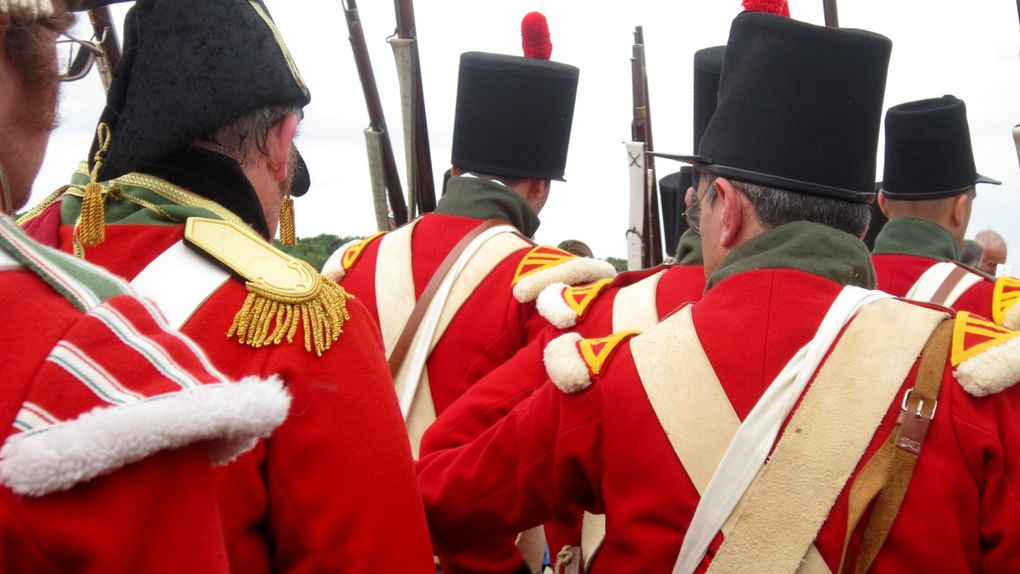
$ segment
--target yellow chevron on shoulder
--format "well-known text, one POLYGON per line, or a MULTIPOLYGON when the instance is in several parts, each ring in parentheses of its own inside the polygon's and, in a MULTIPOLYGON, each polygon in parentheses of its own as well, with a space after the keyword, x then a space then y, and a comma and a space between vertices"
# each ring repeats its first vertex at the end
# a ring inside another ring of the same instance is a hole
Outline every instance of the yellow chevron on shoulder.
POLYGON ((959 312, 956 316, 953 333, 951 363, 954 367, 993 348, 1008 342, 1018 336, 1020 332, 1011 330, 993 322, 967 312, 959 312))
POLYGON ((511 285, 515 286, 523 279, 547 269, 551 268, 576 258, 577 257, 563 250, 554 247, 541 245, 533 248, 523 257, 518 266, 513 280, 511 285))
POLYGON ((997 279, 994 286, 992 307, 993 315, 993 319, 996 323, 1014 328, 1020 327, 1020 325, 1012 325, 1007 320, 1010 316, 1016 303, 1020 300, 1020 280, 1012 277, 1002 277, 997 279))
POLYGON ((388 232, 381 231, 359 241, 350 246, 342 255, 341 264, 344 270, 347 271, 351 269, 360 257, 364 250, 370 243, 388 232))
POLYGON ((583 339, 578 344, 578 348, 588 368, 592 375, 600 375, 606 363, 620 344, 629 338, 638 334, 640 331, 620 331, 607 337, 591 339, 583 339))
POLYGON ((605 278, 600 280, 582 285, 564 288, 562 295, 564 301, 578 316, 582 316, 586 310, 591 304, 614 279, 609 278, 605 278))

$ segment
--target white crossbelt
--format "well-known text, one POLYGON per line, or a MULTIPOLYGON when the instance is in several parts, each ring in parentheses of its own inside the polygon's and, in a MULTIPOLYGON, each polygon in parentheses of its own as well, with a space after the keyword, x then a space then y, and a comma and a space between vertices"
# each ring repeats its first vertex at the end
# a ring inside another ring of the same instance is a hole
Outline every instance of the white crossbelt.
POLYGON ((434 338, 445 306, 455 282, 478 251, 490 239, 500 234, 515 233, 515 229, 507 225, 499 225, 486 230, 473 239, 460 255, 440 284, 419 327, 416 338, 419 344, 413 346, 407 359, 408 369, 397 375, 405 377, 406 382, 403 386, 397 385, 402 391, 398 398, 402 413, 406 420, 418 386, 412 382, 420 381, 428 358, 436 342, 434 338))
MULTIPOLYGON (((931 302, 936 293, 945 282, 949 276, 958 266, 951 262, 941 262, 932 266, 922 274, 907 293, 905 298, 920 301, 931 302)), ((968 272, 958 281, 942 304, 948 307, 952 307, 962 295, 973 286, 983 279, 975 273, 968 272)))
POLYGON ((130 283, 131 287, 141 295, 155 302, 171 326, 178 328, 182 327, 195 311, 204 301, 230 278, 230 273, 209 261, 190 248, 181 240, 174 244, 149 263, 130 283))
POLYGON ((710 544, 742 497, 764 463, 784 422, 822 361, 849 320, 866 305, 891 296, 885 293, 850 286, 844 287, 831 306, 812 340, 795 354, 768 388, 739 428, 703 495, 691 521, 673 570, 673 574, 692 574, 704 558, 710 544))

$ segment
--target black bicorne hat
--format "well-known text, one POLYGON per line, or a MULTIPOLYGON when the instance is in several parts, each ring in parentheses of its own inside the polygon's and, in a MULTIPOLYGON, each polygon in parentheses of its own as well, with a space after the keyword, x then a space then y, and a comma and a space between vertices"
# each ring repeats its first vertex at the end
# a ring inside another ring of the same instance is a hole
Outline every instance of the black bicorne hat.
MULTIPOLYGON (((116 70, 100 122, 110 127, 110 138, 104 161, 98 176, 101 182, 127 174, 180 149, 234 119, 263 107, 276 105, 302 107, 310 101, 309 92, 277 28, 261 0, 139 0, 129 11, 125 20, 123 56, 116 70)), ((91 168, 100 142, 96 137, 89 157, 91 168)))
POLYGON ((965 103, 951 95, 901 104, 888 109, 885 121, 885 159, 882 191, 888 197, 894 199, 917 200, 946 198, 963 193, 979 183, 1002 184, 977 173, 973 156, 965 103))
POLYGON ((462 170, 511 178, 525 178, 562 180, 564 174, 579 74, 578 68, 566 64, 531 58, 475 52, 468 52, 461 55, 452 150, 452 164, 462 170))
POLYGON ((666 156, 693 163, 717 175, 798 192, 857 202, 872 202, 878 137, 891 42, 888 38, 868 31, 821 27, 770 14, 744 12, 733 21, 725 55, 717 109, 702 138, 696 156, 666 156))
POLYGON ((67 5, 69 11, 82 11, 104 6, 112 4, 124 2, 128 0, 68 0, 67 5))

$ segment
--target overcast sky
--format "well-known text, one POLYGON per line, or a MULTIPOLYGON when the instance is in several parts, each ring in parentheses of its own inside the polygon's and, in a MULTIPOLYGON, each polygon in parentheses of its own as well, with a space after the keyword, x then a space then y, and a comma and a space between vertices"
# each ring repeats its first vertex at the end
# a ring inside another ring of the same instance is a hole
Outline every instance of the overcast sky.
MULTIPOLYGON (((630 57, 634 25, 644 26, 656 150, 688 153, 692 147, 691 107, 693 53, 700 48, 725 43, 731 20, 741 10, 739 1, 673 1, 634 0, 618 3, 563 0, 544 2, 512 0, 417 2, 416 15, 433 163, 437 180, 448 167, 459 53, 476 50, 520 55, 519 21, 527 11, 541 10, 549 20, 553 44, 552 59, 578 66, 581 72, 565 183, 555 183, 536 239, 553 244, 570 237, 587 241, 598 257, 626 256, 628 173, 623 141, 629 138, 631 114, 630 57)), ((978 171, 1005 182, 1001 187, 980 186, 968 237, 988 226, 1002 233, 1011 245, 1010 262, 1020 268, 1020 169, 1010 129, 1020 122, 1020 33, 1016 3, 1011 0, 986 0, 967 4, 942 0, 843 0, 839 5, 841 26, 869 29, 892 38, 894 47, 885 100, 886 106, 950 93, 966 101, 978 171)), ((340 0, 266 0, 313 94, 297 141, 311 169, 312 192, 296 201, 298 236, 327 232, 339 235, 366 235, 375 231, 363 134, 367 114, 348 39, 340 0)), ((33 203, 64 183, 87 151, 105 97, 96 74, 65 87, 61 105, 62 125, 53 135, 47 157, 33 192, 33 203)), ((393 55, 385 40, 394 30, 393 2, 362 0, 359 6, 399 165, 403 166, 401 124, 393 55)), ((790 0, 792 16, 800 20, 823 24, 822 0, 790 0)), ((659 177, 680 166, 659 160, 659 177)), ((114 17, 121 21, 126 8, 117 5, 114 17)), ((881 146, 876 180, 881 179, 881 146)))

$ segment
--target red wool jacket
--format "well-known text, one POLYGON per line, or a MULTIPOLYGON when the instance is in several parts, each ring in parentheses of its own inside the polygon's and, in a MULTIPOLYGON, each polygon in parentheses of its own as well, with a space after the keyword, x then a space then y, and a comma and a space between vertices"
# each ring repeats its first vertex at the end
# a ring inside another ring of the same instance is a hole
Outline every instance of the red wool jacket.
MULTIPOLYGON (((588 389, 569 395, 552 385, 545 385, 471 444, 430 454, 417 465, 435 545, 440 549, 460 549, 479 541, 534 525, 573 505, 607 514, 607 537, 593 564, 592 572, 670 572, 700 497, 673 450, 639 380, 628 342, 618 346, 588 389)), ((899 515, 872 569, 876 572, 1020 571, 1020 507, 1014 494, 1020 487, 1020 471, 1010 461, 1020 455, 1020 389, 1003 380, 983 390, 991 395, 976 399, 954 378, 952 357, 945 367, 936 416, 899 515)), ((841 285, 801 271, 779 269, 740 272, 714 286, 693 308, 693 321, 705 352, 739 418, 743 419, 791 356, 811 338, 841 285)), ((815 543, 831 569, 838 567, 847 520, 847 487, 837 500, 815 543)), ((884 441, 900 411, 898 399, 891 407, 861 461, 866 461, 884 441)), ((1016 345, 1015 334, 1004 330, 994 345, 1016 345)), ((704 571, 722 540, 718 534, 700 571, 704 571)), ((911 386, 916 365, 904 385, 911 386)))
MULTIPOLYGON (((303 348, 303 328, 299 328, 294 341, 255 349, 225 336, 248 293, 243 282, 232 278, 215 291, 184 324, 181 331, 195 340, 223 373, 237 377, 244 375, 280 376, 294 398, 289 417, 271 438, 261 442, 253 451, 216 472, 216 490, 232 571, 253 573, 331 571, 434 572, 432 556, 407 441, 377 331, 359 300, 347 301, 350 316, 339 339, 319 357, 303 348), (393 540, 401 540, 401 551, 393 552, 393 540)), ((183 225, 120 225, 107 221, 105 243, 86 250, 85 258, 130 280, 163 251, 183 237, 183 225)), ((73 225, 60 226, 59 246, 71 252, 73 225)))

